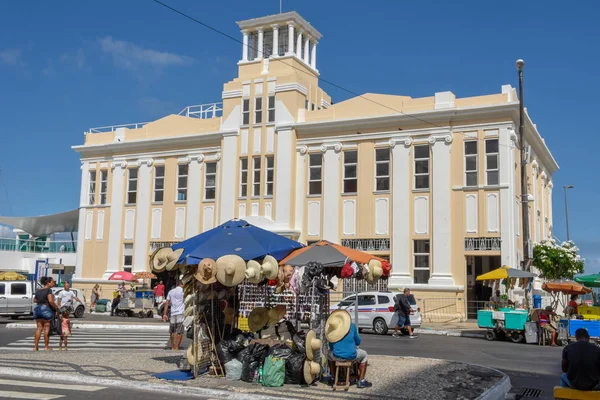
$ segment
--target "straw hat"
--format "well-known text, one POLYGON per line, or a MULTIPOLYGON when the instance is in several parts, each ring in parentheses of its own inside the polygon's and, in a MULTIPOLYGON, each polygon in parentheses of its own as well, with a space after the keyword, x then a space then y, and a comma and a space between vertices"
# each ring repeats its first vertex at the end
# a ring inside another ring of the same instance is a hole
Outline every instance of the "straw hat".
POLYGON ((307 384, 311 385, 320 374, 321 370, 320 364, 317 363, 313 361, 306 360, 304 364, 304 378, 307 384))
POLYGON ((310 330, 307 334, 306 339, 306 355, 308 360, 313 361, 314 361, 314 352, 320 350, 322 345, 322 341, 320 339, 316 338, 316 334, 314 330, 310 330))
POLYGON ((350 315, 347 311, 343 310, 336 310, 328 317, 325 327, 325 337, 329 343, 335 343, 343 339, 350 329, 351 323, 351 319, 350 315))
POLYGON ((236 255, 227 255, 221 257, 216 261, 217 269, 216 277, 219 282, 225 286, 235 286, 239 284, 244 280, 245 276, 246 265, 243 259, 236 255))
MULTIPOLYGON (((188 348, 186 354, 188 362, 190 365, 194 365, 194 343, 191 343, 188 348)), ((201 346, 199 341, 195 342, 198 347, 198 360, 202 360, 202 346, 201 346)))
POLYGON ((169 271, 173 270, 176 266, 178 261, 184 250, 183 248, 179 248, 179 249, 170 252, 167 256, 167 263, 165 268, 168 272, 169 271))
POLYGON ((251 332, 256 332, 264 328, 264 326, 268 324, 269 320, 269 313, 267 308, 261 307, 257 307, 252 310, 248 318, 248 327, 251 332))
POLYGON ((368 266, 369 270, 368 275, 367 273, 366 279, 368 283, 374 283, 383 275, 383 271, 382 264, 379 260, 373 259, 371 259, 368 266))
POLYGON ((193 294, 191 294, 185 297, 184 304, 186 307, 193 303, 193 294))
POLYGON ((193 311, 193 305, 191 305, 187 307, 184 312, 184 316, 186 317, 192 315, 193 311))
POLYGON ((159 273, 164 271, 168 262, 167 256, 173 251, 170 247, 163 247, 154 252, 152 256, 151 263, 151 268, 153 272, 157 272, 159 273))
POLYGON ((264 259, 261 267, 261 271, 264 276, 269 280, 273 280, 277 278, 279 269, 277 261, 273 256, 267 255, 264 259))
POLYGON ((189 284, 192 280, 194 276, 193 274, 187 273, 183 275, 181 279, 184 285, 184 286, 189 284))
POLYGON ((148 267, 150 271, 153 271, 153 261, 156 255, 160 249, 158 248, 153 251, 152 252, 148 259, 148 267))
POLYGON ((264 278, 264 277, 261 271, 261 266, 256 260, 251 260, 247 262, 247 267, 245 272, 245 276, 249 282, 255 284, 259 284, 264 278))
POLYGON ((268 325, 273 325, 280 321, 286 314, 287 310, 285 305, 278 305, 268 310, 268 314, 269 318, 268 325))
POLYGON ((202 283, 207 284, 211 284, 216 282, 216 278, 217 268, 216 263, 213 259, 209 258, 204 258, 199 262, 197 271, 195 275, 195 279, 202 283))

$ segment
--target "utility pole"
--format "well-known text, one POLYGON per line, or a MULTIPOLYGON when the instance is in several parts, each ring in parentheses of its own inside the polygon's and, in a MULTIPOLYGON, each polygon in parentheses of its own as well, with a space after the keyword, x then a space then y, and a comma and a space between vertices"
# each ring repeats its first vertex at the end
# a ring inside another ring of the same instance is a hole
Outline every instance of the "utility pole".
POLYGON ((521 168, 520 172, 521 178, 521 196, 522 218, 523 260, 523 269, 530 271, 529 262, 529 221, 527 175, 527 157, 524 136, 524 104, 523 81, 523 73, 524 61, 520 58, 516 63, 519 79, 519 97, 520 101, 519 130, 519 136, 521 160, 521 168))

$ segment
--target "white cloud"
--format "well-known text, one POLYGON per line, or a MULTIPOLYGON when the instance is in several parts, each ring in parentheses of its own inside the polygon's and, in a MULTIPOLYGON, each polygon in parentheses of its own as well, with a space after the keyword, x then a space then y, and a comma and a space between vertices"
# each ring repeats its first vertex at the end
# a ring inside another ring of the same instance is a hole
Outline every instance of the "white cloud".
POLYGON ((0 62, 7 65, 15 65, 19 63, 20 63, 21 53, 22 53, 20 49, 9 49, 1 51, 0 52, 0 62))
POLYGON ((63 54, 60 58, 61 63, 75 66, 78 69, 82 69, 85 65, 86 60, 84 50, 80 47, 76 52, 72 53, 67 52, 63 54))
POLYGON ((118 67, 131 70, 137 69, 145 65, 160 68, 174 65, 178 66, 190 64, 193 60, 191 58, 173 53, 160 51, 151 49, 144 49, 130 42, 120 40, 116 40, 109 36, 100 38, 99 37, 98 42, 103 52, 111 55, 113 59, 114 64, 118 67))
POLYGON ((0 224, 0 238, 14 238, 15 236, 14 231, 13 233, 13 228, 6 225, 4 225, 0 224))

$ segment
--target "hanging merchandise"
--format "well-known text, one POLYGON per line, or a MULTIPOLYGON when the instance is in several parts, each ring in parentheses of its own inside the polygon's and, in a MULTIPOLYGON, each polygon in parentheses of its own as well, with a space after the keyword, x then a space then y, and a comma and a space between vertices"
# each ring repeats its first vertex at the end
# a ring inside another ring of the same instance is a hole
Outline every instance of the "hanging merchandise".
POLYGON ((354 274, 354 269, 353 269, 351 264, 350 263, 346 263, 342 268, 341 273, 341 278, 349 278, 353 276, 354 274))
POLYGON ((236 255, 227 255, 218 258, 216 262, 217 268, 216 278, 222 285, 230 287, 238 285, 244 280, 245 276, 246 264, 242 258, 236 255))
POLYGON ((165 268, 167 271, 171 271, 175 269, 177 265, 177 263, 180 257, 183 252, 183 249, 177 249, 179 250, 171 251, 167 256, 167 262, 165 268))
POLYGON ((286 315, 287 311, 286 306, 284 305, 278 305, 274 307, 273 307, 268 310, 268 315, 269 319, 267 324, 269 325, 273 325, 277 323, 286 315))
POLYGON ((304 378, 305 382, 310 385, 319 377, 321 370, 321 365, 313 361, 306 360, 304 364, 303 370, 304 378))
POLYGON ((277 278, 279 270, 277 260, 268 254, 263 260, 261 267, 261 272, 266 278, 270 280, 274 280, 277 278))
POLYGON ((290 279, 290 289, 296 294, 298 294, 298 289, 297 284, 298 272, 295 268, 290 279))
POLYGON ((389 276, 391 271, 391 267, 388 261, 383 261, 382 264, 382 270, 384 278, 389 276))
POLYGON ((248 325, 250 332, 256 332, 262 329, 268 324, 269 320, 269 310, 264 307, 257 307, 252 310, 248 318, 248 325))
POLYGON ((199 281, 204 284, 211 284, 216 282, 218 280, 216 279, 217 267, 216 262, 212 259, 208 258, 204 258, 198 265, 197 272, 194 277, 199 281))
POLYGON ((315 361, 315 354, 320 351, 322 345, 322 341, 316 337, 316 334, 314 330, 310 330, 306 336, 306 353, 307 359, 311 361, 315 361))
POLYGON ((291 286, 291 279, 294 272, 294 267, 293 267, 289 265, 285 265, 283 268, 284 274, 284 289, 289 290, 290 290, 291 286))
POLYGON ((367 282, 370 284, 374 284, 379 279, 380 279, 383 273, 382 264, 379 260, 373 259, 369 261, 369 271, 366 277, 367 282))
POLYGON ((356 262, 352 262, 351 265, 351 266, 353 270, 353 275, 356 275, 357 274, 359 270, 359 266, 356 262))
POLYGON ((164 271, 168 262, 167 257, 173 250, 169 247, 165 247, 157 250, 151 257, 151 268, 153 272, 160 273, 164 271))
POLYGON ((256 260, 251 260, 247 262, 247 267, 245 272, 245 276, 249 283, 258 284, 264 279, 264 277, 261 271, 261 266, 256 260))

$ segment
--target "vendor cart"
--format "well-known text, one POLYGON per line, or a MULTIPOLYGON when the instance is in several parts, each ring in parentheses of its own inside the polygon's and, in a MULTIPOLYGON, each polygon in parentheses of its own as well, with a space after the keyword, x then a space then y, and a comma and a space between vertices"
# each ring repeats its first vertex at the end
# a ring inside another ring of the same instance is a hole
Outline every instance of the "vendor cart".
POLYGON ((525 325, 528 320, 528 310, 507 308, 502 308, 499 310, 478 310, 478 326, 481 328, 487 328, 486 335, 487 340, 493 340, 507 338, 516 343, 522 342, 525 337, 525 325))
POLYGON ((146 288, 138 288, 134 290, 129 290, 125 292, 117 308, 116 313, 118 316, 125 317, 131 317, 136 316, 140 318, 152 318, 154 314, 154 296, 153 291, 146 288))

